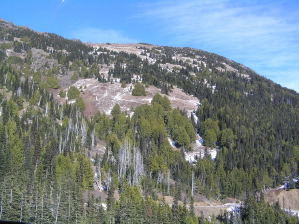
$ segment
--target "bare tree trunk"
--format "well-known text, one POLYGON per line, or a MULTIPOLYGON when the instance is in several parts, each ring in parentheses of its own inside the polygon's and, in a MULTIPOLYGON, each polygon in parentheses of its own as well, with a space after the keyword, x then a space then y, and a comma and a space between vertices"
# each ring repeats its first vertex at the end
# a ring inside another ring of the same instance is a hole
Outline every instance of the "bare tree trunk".
POLYGON ((68 193, 68 223, 70 223, 70 219, 71 213, 70 215, 71 211, 70 198, 70 190, 68 193))
POLYGON ((62 151, 62 133, 60 133, 59 144, 59 153, 63 152, 62 151))
POLYGON ((21 192, 20 206, 20 217, 19 222, 22 222, 23 210, 23 195, 21 192))
POLYGON ((60 120, 64 119, 63 118, 63 109, 61 105, 60 109, 61 107, 60 112, 60 120))
POLYGON ((1 221, 3 211, 3 207, 2 203, 3 201, 3 190, 1 193, 0 209, 0 219, 1 221))
POLYGON ((194 193, 194 173, 192 170, 192 181, 191 186, 192 184, 191 189, 191 194, 193 197, 194 193))
POLYGON ((50 197, 49 195, 51 202, 52 200, 52 198, 53 186, 51 182, 50 189, 50 197))
POLYGON ((143 159, 141 154, 138 148, 134 147, 133 150, 133 166, 134 170, 133 177, 133 185, 139 185, 140 181, 140 177, 144 176, 144 168, 143 159))
POLYGON ((119 154, 119 158, 118 175, 119 179, 121 179, 125 177, 127 170, 128 167, 130 163, 130 146, 128 140, 125 140, 124 144, 120 149, 119 154))
POLYGON ((73 146, 72 148, 73 140, 73 135, 71 135, 70 151, 73 152, 75 151, 71 149, 73 149, 73 146))
POLYGON ((57 224, 58 217, 59 213, 59 209, 61 196, 61 184, 60 187, 59 193, 57 193, 58 197, 58 200, 56 208, 57 207, 56 209, 55 222, 53 223, 57 224))
POLYGON ((6 73, 5 80, 5 87, 6 85, 8 73, 6 73))
POLYGON ((12 187, 10 190, 10 199, 9 203, 11 204, 13 200, 12 187))
POLYGON ((97 176, 96 179, 96 183, 99 189, 101 189, 102 184, 101 183, 101 162, 99 157, 98 160, 98 164, 95 165, 97 165, 96 168, 96 172, 97 176))
POLYGON ((44 205, 44 198, 43 200, 44 196, 44 193, 42 192, 41 198, 42 196, 41 201, 41 221, 40 219, 41 223, 43 223, 43 219, 44 205))
POLYGON ((167 177, 167 193, 169 196, 170 190, 170 170, 168 170, 167 177))
POLYGON ((48 112, 48 102, 46 103, 45 112, 45 116, 47 116, 48 112))
POLYGON ((40 96, 38 103, 38 108, 40 105, 40 101, 41 103, 42 96, 40 96))
POLYGON ((95 130, 94 128, 91 134, 91 141, 92 139, 91 147, 92 152, 94 150, 95 142, 95 130))
POLYGON ((35 219, 34 217, 35 223, 37 223, 37 216, 38 202, 38 189, 36 189, 35 205, 35 210, 34 215, 35 219))
POLYGON ((84 120, 82 120, 81 124, 81 128, 82 142, 81 141, 83 147, 85 144, 87 132, 86 130, 86 126, 84 120))

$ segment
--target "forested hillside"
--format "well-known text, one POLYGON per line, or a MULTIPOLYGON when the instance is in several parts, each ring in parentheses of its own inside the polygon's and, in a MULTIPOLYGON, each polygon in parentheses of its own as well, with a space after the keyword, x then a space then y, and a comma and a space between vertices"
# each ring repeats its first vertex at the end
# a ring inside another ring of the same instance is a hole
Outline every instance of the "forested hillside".
POLYGON ((224 213, 217 218, 224 223, 298 223, 298 219, 281 210, 279 205, 272 207, 263 201, 264 190, 289 182, 291 188, 299 187, 296 181, 299 170, 299 94, 278 85, 242 65, 220 56, 199 50, 187 48, 161 47, 142 43, 130 46, 131 51, 118 50, 111 44, 84 44, 77 40, 68 40, 54 34, 41 33, 0 20, 0 214, 0 220, 24 221, 31 223, 217 223, 216 217, 210 219, 195 213, 197 197, 203 196, 209 199, 221 200, 232 197, 244 202, 239 210, 231 213, 224 213), (84 117, 84 112, 89 105, 82 99, 82 91, 72 85, 77 79, 94 78, 101 82, 109 83, 120 82, 123 88, 128 84, 133 84, 132 95, 145 96, 147 87, 151 85, 161 89, 161 94, 156 94, 149 103, 131 109, 129 114, 116 104, 109 115, 99 111, 90 118, 84 117), (168 95, 175 87, 180 88, 187 93, 198 98, 201 103, 193 114, 189 114, 184 110, 172 107, 168 95), (184 153, 193 151, 192 145, 199 135, 203 137, 206 150, 214 149, 218 152, 214 161, 207 152, 203 158, 197 158, 195 163, 188 163, 184 153), (173 197, 172 204, 165 202, 165 196, 173 197), (105 143, 104 152, 98 149, 99 143, 105 143), (66 99, 65 103, 54 99, 60 98, 66 99), (169 144, 170 139, 175 142, 175 147, 169 144))

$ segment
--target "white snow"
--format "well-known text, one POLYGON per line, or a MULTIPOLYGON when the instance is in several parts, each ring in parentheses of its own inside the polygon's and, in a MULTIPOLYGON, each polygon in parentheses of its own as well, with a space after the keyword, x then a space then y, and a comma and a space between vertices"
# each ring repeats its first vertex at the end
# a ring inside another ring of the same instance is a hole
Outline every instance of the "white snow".
POLYGON ((276 189, 278 190, 285 189, 285 185, 281 185, 281 186, 276 189))
POLYGON ((184 152, 185 158, 186 161, 190 163, 197 163, 197 162, 199 158, 203 158, 204 156, 204 152, 200 151, 196 151, 198 152, 184 152))
POLYGON ((204 140, 203 139, 200 135, 197 134, 196 137, 197 141, 196 139, 196 144, 200 147, 204 146, 203 145, 204 140))
POLYGON ((174 148, 176 148, 176 142, 168 137, 169 144, 174 148))
POLYGON ((284 210, 293 216, 297 216, 299 219, 299 211, 297 210, 284 209, 284 210))
POLYGON ((201 137, 198 141, 200 145, 204 145, 203 144, 204 141, 201 137))
POLYGON ((208 149, 208 154, 211 156, 212 160, 215 160, 217 156, 217 150, 215 149, 210 149, 209 151, 208 149))
POLYGON ((71 104, 73 104, 77 101, 74 99, 70 100, 66 103, 71 104))
POLYGON ((192 112, 192 113, 194 120, 194 124, 196 125, 198 121, 198 117, 197 117, 195 112, 192 112))
POLYGON ((107 204, 105 203, 101 203, 101 205, 106 212, 107 209, 107 204))
POLYGON ((223 205, 228 208, 226 210, 229 212, 239 212, 241 207, 241 204, 239 203, 227 203, 223 205))
MULTIPOLYGON (((200 137, 202 136, 197 135, 196 146, 194 147, 198 149, 195 151, 187 152, 183 153, 185 154, 185 160, 189 162, 190 163, 195 163, 200 159, 204 158, 205 154, 205 149, 203 145, 204 140, 200 137)), ((215 160, 217 156, 218 149, 216 148, 212 149, 208 148, 206 152, 207 152, 208 155, 210 155, 212 160, 215 160)))

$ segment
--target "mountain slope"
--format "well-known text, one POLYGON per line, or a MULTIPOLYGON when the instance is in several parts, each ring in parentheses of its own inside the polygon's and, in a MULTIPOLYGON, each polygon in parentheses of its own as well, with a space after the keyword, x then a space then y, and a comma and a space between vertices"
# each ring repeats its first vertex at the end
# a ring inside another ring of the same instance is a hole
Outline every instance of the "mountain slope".
MULTIPOLYGON (((147 219, 155 222, 198 221, 193 212, 192 205, 204 198, 221 200, 231 196, 245 201, 244 210, 238 217, 245 221, 250 219, 251 211, 257 213, 257 219, 262 220, 268 212, 259 212, 259 206, 271 211, 271 217, 281 212, 278 208, 266 207, 257 195, 265 190, 297 177, 299 165, 299 113, 298 109, 299 95, 294 91, 283 88, 242 65, 221 56, 195 49, 158 46, 143 43, 126 45, 122 44, 85 44, 75 40, 68 40, 54 34, 37 32, 0 20, 0 76, 1 92, 0 139, 1 143, 0 154, 1 208, 0 219, 7 219, 31 222, 76 222, 80 220, 91 223, 97 220, 113 220, 117 222, 142 222, 147 219), (185 154, 192 150, 198 134, 203 137, 205 149, 204 157, 195 159, 193 164, 186 161, 185 154), (161 194, 174 197, 172 211, 163 201, 156 203, 161 194), (134 89, 144 85, 147 96, 132 96, 134 89), (213 161, 207 151, 217 147, 218 155, 213 161), (186 200, 190 213, 177 202, 186 200), (168 143, 171 139, 175 142, 172 146, 168 143)), ((281 220, 295 220, 282 212, 281 220)))

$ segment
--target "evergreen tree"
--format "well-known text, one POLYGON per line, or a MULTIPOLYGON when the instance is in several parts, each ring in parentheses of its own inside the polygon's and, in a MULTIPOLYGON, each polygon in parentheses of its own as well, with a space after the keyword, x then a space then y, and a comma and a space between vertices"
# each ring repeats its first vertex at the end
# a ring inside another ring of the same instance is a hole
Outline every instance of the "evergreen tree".
POLYGON ((146 96, 146 93, 144 85, 138 82, 135 84, 133 91, 132 90, 132 95, 134 96, 146 96))

